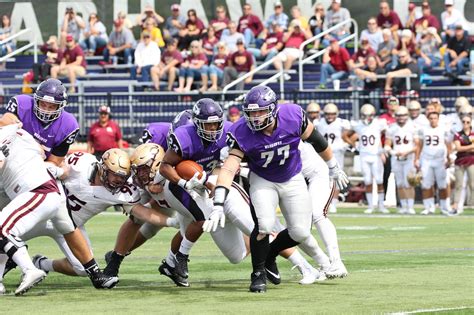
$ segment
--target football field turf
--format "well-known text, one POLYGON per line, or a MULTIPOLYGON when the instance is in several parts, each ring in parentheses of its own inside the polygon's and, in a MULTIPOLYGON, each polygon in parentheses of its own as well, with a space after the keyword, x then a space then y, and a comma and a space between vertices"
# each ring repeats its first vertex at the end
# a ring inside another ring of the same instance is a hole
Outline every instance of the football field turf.
MULTIPOLYGON (((120 284, 113 290, 101 291, 93 289, 88 279, 50 273, 45 280, 22 297, 14 297, 10 291, 15 290, 19 277, 18 269, 9 273, 4 282, 9 294, 0 298, 0 314, 99 314, 187 313, 251 313, 255 314, 346 313, 388 313, 422 311, 442 311, 446 313, 474 313, 474 211, 468 211, 466 215, 455 217, 433 216, 361 215, 362 209, 343 209, 331 218, 337 227, 343 259, 349 272, 349 277, 306 286, 298 285, 299 273, 292 269, 288 262, 279 258, 278 262, 283 281, 279 286, 269 284, 267 294, 248 294, 249 277, 251 269, 249 256, 239 265, 231 265, 218 250, 208 235, 204 235, 191 252, 189 288, 176 288, 167 277, 159 275, 157 267, 168 252, 170 238, 177 231, 170 228, 163 230, 154 238, 125 259, 121 271, 120 284)), ((103 253, 113 248, 117 231, 125 217, 112 212, 98 216, 88 223, 87 229, 100 265, 104 266, 103 253)), ((62 257, 54 242, 50 239, 42 237, 29 242, 30 255, 39 253, 56 258, 62 257)))

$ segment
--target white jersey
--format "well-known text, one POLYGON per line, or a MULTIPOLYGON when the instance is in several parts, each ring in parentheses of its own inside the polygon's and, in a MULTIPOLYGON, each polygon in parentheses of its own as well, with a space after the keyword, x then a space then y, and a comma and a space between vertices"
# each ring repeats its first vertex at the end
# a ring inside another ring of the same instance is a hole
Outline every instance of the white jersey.
POLYGON ((322 173, 323 172, 328 174, 329 170, 327 165, 325 162, 315 150, 311 144, 303 141, 301 141, 298 147, 300 151, 302 163, 302 173, 304 177, 308 180, 312 178, 316 174, 322 173))
POLYGON ((461 130, 463 129, 463 125, 461 119, 457 113, 452 113, 447 115, 448 119, 450 122, 450 140, 452 140, 453 139, 455 134, 461 130))
POLYGON ((449 133, 444 125, 440 125, 434 129, 431 126, 420 129, 419 135, 420 139, 423 143, 421 153, 421 158, 426 159, 437 159, 441 158, 446 157, 447 153, 447 147, 445 143, 449 138, 449 133))
POLYGON ((351 127, 355 132, 358 136, 358 149, 361 155, 367 154, 370 155, 375 155, 380 154, 382 149, 381 140, 382 132, 387 129, 387 123, 385 119, 375 119, 368 125, 367 125, 361 121, 351 121, 351 127))
MULTIPOLYGON (((390 126, 387 131, 386 137, 392 141, 392 145, 393 149, 397 152, 406 152, 412 150, 415 146, 415 142, 414 144, 415 139, 418 139, 418 131, 416 127, 412 121, 407 121, 404 126, 400 126, 399 124, 395 123, 390 126)), ((409 155, 412 157, 414 153, 409 155)))
POLYGON ((338 117, 333 122, 329 123, 323 117, 320 121, 317 127, 317 129, 326 139, 333 150, 334 151, 339 151, 344 150, 346 145, 342 138, 342 134, 344 130, 348 130, 351 128, 349 120, 342 119, 338 117))
POLYGON ((0 136, 1 146, 5 145, 8 149, 9 153, 5 159, 3 167, 0 170, 0 184, 12 201, 17 195, 34 189, 51 180, 52 178, 47 171, 46 165, 44 161, 44 152, 32 136, 24 130, 18 129, 16 125, 10 125, 0 129, 0 136))
POLYGON ((420 115, 414 119, 410 119, 410 121, 412 121, 418 129, 419 129, 430 126, 429 125, 429 122, 425 115, 420 115))
POLYGON ((78 226, 82 226, 90 219, 96 215, 104 211, 111 206, 127 204, 136 204, 140 202, 140 193, 138 188, 132 184, 126 184, 118 193, 112 193, 103 186, 95 186, 90 183, 94 178, 97 171, 96 165, 97 161, 93 155, 88 153, 76 152, 66 158, 66 163, 70 168, 68 177, 63 182, 67 196, 67 206, 72 215, 74 223, 78 226))
POLYGON ((322 120, 324 119, 321 118, 316 118, 318 119, 314 119, 312 122, 315 128, 317 128, 322 120))

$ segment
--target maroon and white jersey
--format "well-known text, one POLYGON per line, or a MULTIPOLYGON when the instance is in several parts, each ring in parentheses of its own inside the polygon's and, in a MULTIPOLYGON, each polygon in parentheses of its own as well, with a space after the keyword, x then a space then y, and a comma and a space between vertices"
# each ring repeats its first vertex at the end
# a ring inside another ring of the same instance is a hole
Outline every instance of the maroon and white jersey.
POLYGON ((421 141, 423 141, 421 152, 421 158, 426 159, 438 159, 443 158, 447 156, 447 150, 446 141, 449 141, 449 132, 445 125, 439 125, 438 127, 434 128, 430 126, 424 128, 420 130, 419 135, 421 141))
POLYGON ((387 129, 387 123, 385 119, 378 119, 376 118, 368 125, 361 121, 354 121, 351 123, 351 127, 359 137, 358 145, 358 149, 361 155, 367 154, 368 155, 376 155, 381 153, 382 146, 381 141, 382 132, 387 129))
POLYGON ((333 150, 334 151, 344 151, 346 146, 346 145, 342 138, 342 134, 344 130, 350 130, 350 123, 347 119, 342 119, 338 117, 333 122, 329 123, 324 118, 320 119, 318 124, 317 129, 326 139, 333 150))
POLYGON ((4 160, 3 166, 0 170, 0 185, 12 201, 18 195, 25 192, 33 190, 38 187, 51 180, 52 178, 47 171, 44 160, 45 156, 42 148, 28 132, 22 129, 18 129, 17 125, 11 125, 0 128, 0 146, 4 146, 8 151, 7 157, 4 160))
MULTIPOLYGON (((397 123, 392 124, 387 131, 386 138, 391 140, 393 149, 397 152, 406 152, 413 149, 415 146, 415 142, 414 144, 415 139, 418 139, 418 131, 416 127, 412 121, 407 121, 402 127, 397 123)), ((408 157, 413 157, 414 153, 413 153, 408 157)))
POLYGON ((82 226, 90 219, 94 216, 104 211, 108 208, 115 205, 123 205, 125 204, 132 205, 140 203, 140 193, 138 187, 130 183, 125 185, 118 193, 112 193, 103 186, 96 186, 92 184, 97 171, 97 160, 92 154, 77 152, 66 157, 66 164, 70 167, 68 177, 63 182, 67 198, 67 206, 72 215, 74 223, 78 226, 82 226))

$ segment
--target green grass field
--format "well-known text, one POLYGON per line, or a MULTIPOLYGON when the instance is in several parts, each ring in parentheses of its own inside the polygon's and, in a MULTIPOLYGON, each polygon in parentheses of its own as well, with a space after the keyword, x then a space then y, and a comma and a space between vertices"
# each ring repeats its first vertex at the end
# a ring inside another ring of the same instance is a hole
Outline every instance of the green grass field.
MULTIPOLYGON (((10 295, 0 297, 0 314, 66 314, 127 313, 131 314, 156 313, 252 313, 256 314, 311 313, 386 313, 428 310, 446 313, 474 313, 474 212, 468 211, 466 215, 457 217, 429 216, 363 216, 360 209, 342 209, 342 213, 331 216, 337 227, 343 259, 349 271, 349 277, 303 287, 298 284, 299 274, 284 260, 278 260, 283 282, 278 286, 269 285, 267 294, 251 294, 247 292, 251 267, 249 257, 240 265, 232 265, 222 256, 208 235, 204 235, 200 241, 193 249, 190 265, 190 288, 176 288, 168 278, 159 275, 156 269, 168 250, 169 241, 175 230, 169 229, 162 231, 153 239, 124 260, 121 271, 121 281, 115 289, 106 291, 94 290, 86 278, 69 277, 52 273, 39 285, 22 297, 10 295)), ((103 254, 114 246, 115 235, 125 217, 108 212, 93 219, 87 226, 95 254, 102 266, 104 266, 103 254)), ((29 243, 30 255, 40 253, 57 258, 61 256, 53 241, 47 238, 38 238, 29 243)), ((4 282, 10 292, 16 288, 20 273, 16 270, 8 274, 4 282)))

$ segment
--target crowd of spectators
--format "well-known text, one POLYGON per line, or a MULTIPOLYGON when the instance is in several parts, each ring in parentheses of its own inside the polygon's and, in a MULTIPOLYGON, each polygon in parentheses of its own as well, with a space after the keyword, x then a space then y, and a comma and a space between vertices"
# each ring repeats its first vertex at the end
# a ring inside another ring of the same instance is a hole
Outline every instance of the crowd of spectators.
MULTIPOLYGON (((351 18, 349 10, 344 7, 341 0, 334 0, 327 9, 320 1, 315 4, 312 16, 306 19, 298 6, 293 6, 286 15, 282 2, 274 1, 274 12, 264 21, 253 13, 251 3, 244 3, 243 14, 236 22, 229 19, 225 6, 216 6, 214 16, 206 26, 193 8, 183 13, 179 4, 171 5, 171 16, 163 17, 148 4, 134 23, 121 11, 114 20, 112 28, 109 32, 97 13, 90 13, 87 22, 70 7, 66 9, 58 40, 52 36, 41 49, 47 56, 46 62, 34 66, 35 82, 49 76, 67 76, 74 90, 75 79, 86 74, 86 56, 103 56, 102 66, 112 67, 120 63, 130 70, 131 79, 136 79, 152 90, 160 90, 160 80, 167 80, 166 90, 188 91, 192 88, 215 91, 249 71, 259 62, 274 60, 272 67, 278 70, 283 67, 286 79, 290 78, 288 71, 303 53, 314 53, 324 48, 328 48, 321 59, 322 66, 319 88, 324 88, 350 76, 355 77, 353 88, 363 89, 365 85, 378 90, 396 91, 406 87, 399 77, 414 74, 412 88, 416 87, 426 79, 425 73, 443 65, 445 76, 451 79, 454 84, 460 83, 459 76, 465 73, 469 65, 470 38, 463 27, 463 16, 453 6, 454 0, 444 0, 445 9, 439 18, 432 14, 429 2, 410 2, 408 18, 404 23, 386 0, 379 1, 379 13, 369 18, 366 27, 361 31, 358 49, 351 56, 344 40, 351 32, 350 23, 334 29, 320 39, 306 46, 305 52, 300 51, 300 45, 306 40, 351 18), (140 38, 134 38, 138 31, 140 38)), ((10 18, 4 14, 0 31, 0 41, 11 34, 10 18)), ((13 41, 0 46, 0 56, 11 52, 15 45, 13 41)), ((236 88, 243 88, 243 83, 252 81, 250 76, 236 88)))

